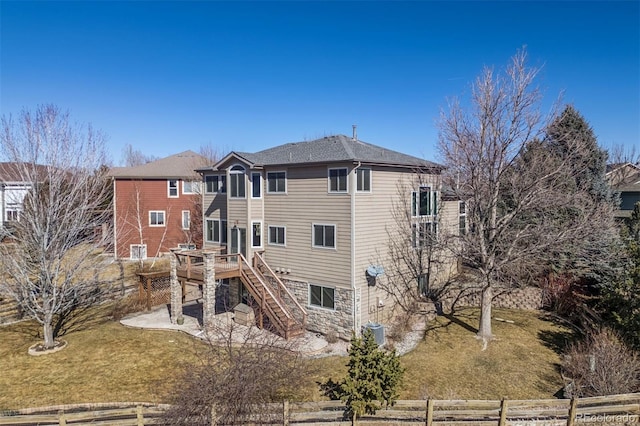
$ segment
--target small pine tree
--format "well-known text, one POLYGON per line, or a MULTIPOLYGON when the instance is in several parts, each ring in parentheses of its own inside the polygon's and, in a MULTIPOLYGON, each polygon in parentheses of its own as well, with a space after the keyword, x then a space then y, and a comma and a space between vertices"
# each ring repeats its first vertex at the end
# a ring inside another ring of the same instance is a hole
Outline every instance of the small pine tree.
POLYGON ((387 352, 377 347, 372 330, 366 329, 362 338, 352 336, 349 352, 348 372, 346 377, 334 387, 332 393, 346 403, 346 414, 352 419, 354 425, 358 416, 365 414, 373 414, 381 408, 383 402, 386 407, 394 405, 398 397, 398 389, 401 383, 404 369, 400 364, 399 358, 395 351, 387 352))

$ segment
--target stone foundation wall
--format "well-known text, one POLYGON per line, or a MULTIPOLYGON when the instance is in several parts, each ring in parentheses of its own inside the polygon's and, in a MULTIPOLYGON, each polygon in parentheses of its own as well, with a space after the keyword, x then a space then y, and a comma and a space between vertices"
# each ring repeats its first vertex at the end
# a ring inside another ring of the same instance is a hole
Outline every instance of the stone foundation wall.
POLYGON ((284 283, 298 301, 307 311, 308 316, 307 321, 307 329, 325 334, 334 334, 338 337, 345 339, 350 339, 353 326, 352 309, 353 293, 350 289, 344 289, 336 288, 335 293, 334 310, 312 307, 308 305, 309 297, 309 283, 290 280, 283 280, 284 283))

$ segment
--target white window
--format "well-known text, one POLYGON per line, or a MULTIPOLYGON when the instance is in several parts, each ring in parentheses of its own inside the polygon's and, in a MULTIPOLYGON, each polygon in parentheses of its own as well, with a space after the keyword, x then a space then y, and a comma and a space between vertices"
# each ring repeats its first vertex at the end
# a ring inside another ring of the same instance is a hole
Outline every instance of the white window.
POLYGON ((262 247, 262 222, 258 221, 254 221, 253 223, 252 221, 252 246, 253 248, 257 248, 262 247))
POLYGON ((205 192, 208 194, 218 193, 218 192, 222 193, 226 193, 226 175, 206 175, 205 178, 205 192))
POLYGON ((230 173, 230 190, 229 188, 231 198, 245 198, 245 170, 241 165, 236 165, 231 168, 230 173))
POLYGON ((206 219, 206 241, 208 242, 227 243, 227 220, 206 219))
POLYGON ((178 248, 188 250, 194 250, 196 249, 196 245, 192 243, 180 243, 179 245, 178 243, 178 248))
POLYGON ((201 188, 200 182, 196 181, 182 181, 183 190, 182 188, 183 195, 184 194, 199 194, 200 192, 200 186, 201 188))
POLYGON ((320 307, 328 309, 335 309, 335 290, 334 288, 317 285, 310 284, 309 291, 309 304, 312 306, 320 307))
POLYGON ((437 234, 437 223, 433 222, 423 222, 412 224, 412 247, 417 248, 424 248, 434 244, 437 234))
POLYGON ((262 183, 261 178, 261 174, 256 172, 251 173, 252 191, 252 198, 261 198, 261 187, 262 183))
POLYGON ((336 242, 335 238, 336 232, 336 225, 317 224, 313 224, 313 247, 336 248, 336 242))
POLYGON ((18 221, 19 219, 19 211, 17 210, 7 210, 6 213, 6 220, 9 221, 18 221))
POLYGON ((437 192, 431 190, 431 187, 427 186, 421 186, 418 191, 413 191, 411 203, 412 213, 413 217, 437 215, 437 192))
POLYGON ((267 193, 286 193, 286 172, 282 171, 278 172, 267 172, 267 193))
POLYGON ((179 196, 178 191, 178 180, 168 180, 168 197, 174 198, 179 196))
POLYGON ((466 205, 464 201, 459 201, 459 235, 465 235, 466 233, 466 205))
POLYGON ((165 226, 165 212, 163 211, 150 211, 149 214, 149 225, 152 226, 165 226))
POLYGON ((329 192, 347 192, 347 178, 348 172, 347 168, 337 168, 335 169, 329 169, 329 192))
POLYGON ((362 192, 371 192, 371 169, 367 168, 359 168, 356 170, 357 186, 357 191, 362 192))
POLYGON ((187 230, 190 228, 190 211, 188 210, 183 210, 182 213, 182 229, 187 230))
POLYGON ((143 260, 147 258, 147 248, 146 244, 134 244, 130 245, 130 259, 133 260, 143 260))
POLYGON ((284 226, 269 226, 268 229, 269 237, 269 241, 268 239, 270 245, 280 245, 285 246, 285 237, 286 231, 284 226))

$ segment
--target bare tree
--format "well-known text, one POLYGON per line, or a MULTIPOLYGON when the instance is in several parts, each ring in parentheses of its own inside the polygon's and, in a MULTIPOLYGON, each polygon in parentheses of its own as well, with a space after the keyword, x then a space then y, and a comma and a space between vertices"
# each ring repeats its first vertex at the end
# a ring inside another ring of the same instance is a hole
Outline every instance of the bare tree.
POLYGON ((19 180, 29 183, 31 188, 24 194, 23 209, 18 221, 7 231, 9 243, 0 246, 2 267, 6 278, 0 282, 0 293, 14 299, 22 309, 30 313, 44 328, 44 348, 51 348, 55 346, 53 324, 55 317, 69 311, 76 305, 91 302, 100 287, 94 278, 83 273, 95 254, 95 249, 101 242, 100 237, 96 237, 95 230, 104 224, 110 209, 103 203, 108 196, 103 174, 97 171, 105 162, 103 135, 90 128, 71 123, 69 114, 51 105, 40 106, 35 112, 23 111, 17 120, 3 115, 0 140, 3 157, 14 164, 19 180))
POLYGON ((402 180, 397 183, 397 195, 392 204, 391 216, 392 220, 386 229, 388 243, 384 253, 378 253, 380 263, 385 265, 385 275, 379 279, 378 286, 389 295, 405 313, 414 313, 420 302, 429 300, 434 302, 437 308, 441 305, 442 299, 449 287, 451 277, 457 264, 451 255, 452 251, 448 249, 452 239, 447 226, 441 226, 442 193, 436 190, 440 187, 440 177, 418 169, 410 181, 402 180), (424 216, 414 211, 419 200, 421 187, 428 187, 429 214, 424 216))
POLYGON ((273 334, 257 328, 241 326, 233 322, 229 316, 220 316, 214 326, 207 330, 205 337, 208 344, 200 354, 200 364, 187 366, 171 393, 172 408, 166 413, 165 420, 171 425, 252 424, 271 424, 275 421, 282 423, 282 410, 274 410, 268 404, 295 398, 304 381, 310 379, 306 364, 292 341, 287 341, 273 334))
POLYGON ((558 253, 571 255, 579 252, 584 240, 593 239, 598 217, 611 217, 611 205, 597 203, 584 191, 567 191, 575 169, 571 165, 572 154, 584 148, 584 142, 579 138, 569 138, 565 141, 567 156, 557 156, 541 143, 548 122, 540 116, 541 92, 533 84, 538 70, 526 66, 526 53, 523 49, 515 55, 504 73, 496 73, 487 67, 472 86, 470 112, 466 112, 458 101, 453 101, 448 110, 441 113, 439 147, 446 169, 446 184, 450 185, 461 199, 467 200, 467 215, 470 225, 470 231, 460 236, 459 254, 465 262, 478 272, 481 288, 481 311, 478 335, 486 345, 492 338, 491 310, 494 287, 499 284, 506 286, 520 286, 532 282, 558 253))
POLYGON ((131 167, 141 165, 157 160, 158 158, 152 155, 146 155, 141 151, 134 149, 131 144, 127 144, 123 149, 123 155, 122 153, 123 162, 125 167, 131 167))

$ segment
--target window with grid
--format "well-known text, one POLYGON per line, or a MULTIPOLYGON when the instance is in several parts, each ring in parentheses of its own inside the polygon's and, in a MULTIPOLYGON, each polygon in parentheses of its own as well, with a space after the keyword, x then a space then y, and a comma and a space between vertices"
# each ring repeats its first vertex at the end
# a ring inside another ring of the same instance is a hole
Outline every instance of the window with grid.
POLYGON ((337 168, 333 169, 329 169, 329 192, 347 192, 347 176, 348 172, 347 168, 337 168))
POLYGON ((309 304, 312 306, 320 307, 328 309, 335 309, 335 290, 334 288, 317 285, 310 284, 310 291, 309 304))
POLYGON ((149 214, 149 225, 152 226, 165 226, 165 212, 163 211, 150 211, 149 214))
POLYGON ((356 170, 357 186, 357 191, 362 192, 371 192, 371 169, 367 168, 360 168, 356 170))
POLYGON ((176 180, 168 180, 168 196, 174 198, 179 196, 178 191, 178 186, 179 188, 178 182, 180 181, 176 180))
POLYGON ((286 172, 283 171, 279 172, 267 172, 267 191, 270 193, 286 193, 286 172))
POLYGON ((274 245, 285 245, 285 226, 268 226, 269 240, 269 244, 274 245))
POLYGON ((336 231, 336 225, 313 224, 313 247, 334 248, 336 247, 335 235, 336 231))

